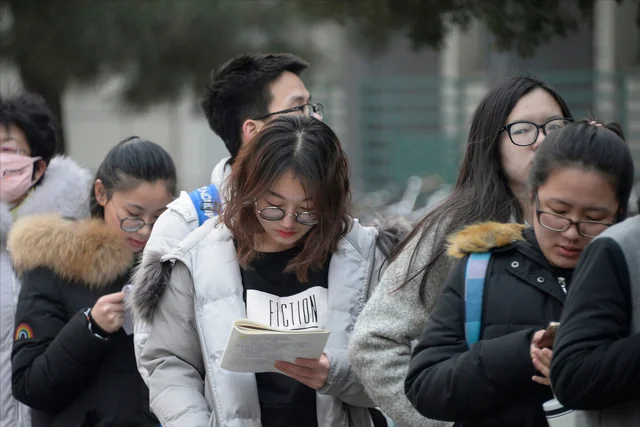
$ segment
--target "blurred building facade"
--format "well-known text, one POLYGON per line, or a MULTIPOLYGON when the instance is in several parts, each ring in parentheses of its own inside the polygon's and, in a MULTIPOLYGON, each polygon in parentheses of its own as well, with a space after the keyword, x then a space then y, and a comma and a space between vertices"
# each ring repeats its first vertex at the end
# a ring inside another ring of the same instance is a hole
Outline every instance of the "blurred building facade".
POLYGON ((373 60, 364 58, 355 52, 348 52, 345 85, 348 100, 353 104, 347 109, 351 116, 348 139, 359 143, 350 146, 352 159, 362 190, 372 191, 389 184, 404 186, 411 176, 428 177, 427 182, 438 181, 453 183, 463 151, 471 114, 481 98, 492 84, 507 76, 525 73, 551 83, 567 101, 575 117, 580 118, 593 115, 604 121, 621 122, 640 168, 640 31, 636 23, 638 2, 624 2, 619 5, 614 0, 596 0, 593 26, 585 24, 581 30, 564 39, 558 38, 543 46, 531 58, 523 59, 514 52, 497 52, 491 48, 491 37, 481 25, 474 25, 465 33, 454 31, 447 38, 445 48, 438 53, 432 51, 412 52, 408 44, 400 40, 392 51, 373 60))

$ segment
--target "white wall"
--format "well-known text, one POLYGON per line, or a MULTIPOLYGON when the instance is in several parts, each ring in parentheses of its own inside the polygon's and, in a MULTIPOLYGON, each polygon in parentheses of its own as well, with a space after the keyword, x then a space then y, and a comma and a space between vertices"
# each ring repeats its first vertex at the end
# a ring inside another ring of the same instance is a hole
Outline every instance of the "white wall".
POLYGON ((178 103, 157 105, 145 111, 136 112, 126 108, 117 100, 117 83, 109 82, 91 90, 84 88, 71 88, 64 97, 64 121, 68 153, 82 164, 95 169, 110 148, 126 137, 136 135, 157 143, 165 148, 173 156, 179 175, 179 188, 184 189, 192 189, 198 186, 208 184, 213 165, 228 154, 221 140, 210 130, 204 117, 197 109, 192 97, 186 96, 178 103))

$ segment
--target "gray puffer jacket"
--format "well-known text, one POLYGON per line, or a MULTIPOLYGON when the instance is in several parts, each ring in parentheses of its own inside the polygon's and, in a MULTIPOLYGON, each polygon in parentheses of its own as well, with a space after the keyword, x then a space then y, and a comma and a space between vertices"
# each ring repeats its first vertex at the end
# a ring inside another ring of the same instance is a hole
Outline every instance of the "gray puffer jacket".
MULTIPOLYGON (((152 263, 148 261, 138 273, 132 301, 136 322, 149 325, 148 335, 139 355, 138 363, 148 374, 147 382, 150 390, 150 405, 164 427, 261 427, 257 387, 255 375, 225 371, 219 366, 233 322, 246 316, 241 277, 233 237, 228 229, 214 219, 209 221, 192 233, 171 252, 152 263)), ((325 351, 331 366, 326 385, 317 391, 317 419, 320 427, 368 427, 372 424, 367 408, 374 406, 348 361, 347 347, 355 321, 376 284, 379 269, 384 259, 381 235, 389 237, 390 233, 371 227, 363 227, 356 219, 349 233, 339 243, 338 251, 331 256, 328 280, 328 308, 325 328, 331 332, 325 351)))
POLYGON ((40 184, 33 188, 27 198, 12 213, 6 203, 0 202, 0 409, 0 427, 31 427, 29 409, 15 400, 12 395, 11 378, 11 355, 14 338, 15 309, 21 284, 14 272, 9 254, 6 248, 8 234, 14 223, 15 219, 35 214, 59 212, 63 216, 79 218, 89 217, 89 199, 92 177, 88 170, 82 168, 69 158, 63 157, 55 157, 50 162, 40 184))

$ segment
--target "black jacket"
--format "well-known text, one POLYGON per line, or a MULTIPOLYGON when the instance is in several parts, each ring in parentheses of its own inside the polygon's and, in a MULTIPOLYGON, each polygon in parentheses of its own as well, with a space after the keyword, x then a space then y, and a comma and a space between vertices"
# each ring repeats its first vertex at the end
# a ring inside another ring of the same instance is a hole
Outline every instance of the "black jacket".
POLYGON ((23 278, 16 314, 16 332, 12 357, 12 390, 16 399, 33 408, 32 427, 85 427, 158 426, 157 419, 149 412, 148 391, 138 372, 135 359, 132 335, 128 335, 121 329, 106 340, 97 337, 89 328, 85 310, 92 307, 101 296, 120 291, 127 282, 134 260, 131 250, 99 220, 76 222, 65 220, 54 214, 24 218, 15 225, 8 242, 16 270, 23 278))
POLYGON ((537 384, 531 379, 536 373, 530 355, 530 343, 535 331, 546 328, 549 322, 559 320, 565 296, 557 278, 561 273, 568 283, 571 271, 555 271, 541 253, 531 229, 524 229, 521 225, 488 223, 470 226, 452 238, 449 253, 462 259, 452 270, 431 314, 427 320, 425 330, 413 354, 405 388, 407 396, 419 412, 428 418, 463 423, 465 427, 487 426, 498 427, 547 427, 541 404, 553 397, 549 387, 537 384), (485 252, 491 250, 492 254, 486 275, 480 341, 468 348, 465 339, 465 304, 463 295, 467 254, 471 252, 485 252))
MULTIPOLYGON (((568 407, 593 411, 602 410, 588 415, 601 422, 605 420, 616 426, 640 426, 640 266, 640 215, 629 219, 611 228, 593 241, 586 249, 576 270, 572 290, 568 298, 555 345, 551 376, 558 399, 568 407)), ((597 424, 585 422, 585 426, 597 424)))

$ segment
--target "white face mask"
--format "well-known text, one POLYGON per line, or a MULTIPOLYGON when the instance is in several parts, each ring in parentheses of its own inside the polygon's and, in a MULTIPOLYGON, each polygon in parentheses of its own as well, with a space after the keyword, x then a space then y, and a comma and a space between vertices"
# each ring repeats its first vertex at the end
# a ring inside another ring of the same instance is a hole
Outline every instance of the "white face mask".
POLYGON ((30 157, 14 153, 2 152, 0 155, 0 201, 12 204, 26 193, 36 182, 32 179, 34 167, 34 163, 40 159, 40 157, 30 157))

